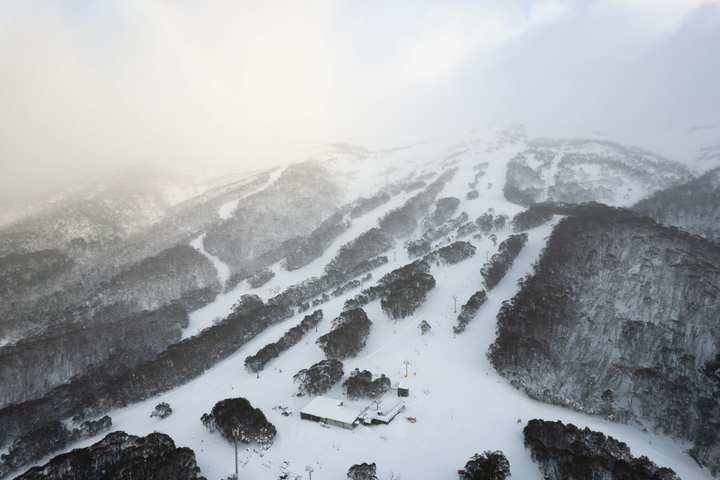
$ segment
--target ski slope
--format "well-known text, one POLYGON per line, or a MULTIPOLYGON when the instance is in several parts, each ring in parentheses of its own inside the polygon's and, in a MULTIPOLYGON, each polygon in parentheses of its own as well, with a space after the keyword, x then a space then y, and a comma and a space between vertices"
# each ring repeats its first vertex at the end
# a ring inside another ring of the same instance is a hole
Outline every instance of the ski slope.
MULTIPOLYGON (((109 412, 114 428, 140 436, 159 430, 172 436, 177 445, 193 448, 203 475, 211 480, 227 477, 234 470, 234 453, 232 445, 204 428, 199 418, 223 398, 242 396, 261 409, 278 430, 274 445, 265 451, 249 446, 240 451, 240 479, 275 479, 282 473, 307 478, 305 466, 312 466, 314 480, 343 479, 352 463, 377 462, 379 479, 457 479, 456 469, 462 468, 471 455, 487 450, 502 450, 510 462, 513 479, 541 480, 542 476, 523 446, 522 428, 529 419, 560 420, 603 432, 627 443, 635 456, 645 455, 659 465, 671 467, 685 480, 712 478, 683 453, 687 446, 668 438, 557 407, 535 402, 509 385, 491 366, 485 354, 495 337, 495 319, 502 302, 514 296, 520 279, 530 272, 552 229, 551 223, 529 231, 529 241, 503 281, 488 294, 488 300, 461 336, 451 332, 457 318, 452 301, 456 295, 458 307, 483 284, 479 268, 497 249, 490 240, 465 238, 478 248, 475 256, 456 265, 431 267, 437 285, 414 315, 396 322, 387 318, 377 300, 364 308, 373 323, 365 350, 343 364, 346 375, 357 367, 388 375, 394 383, 402 379, 411 388, 406 410, 389 425, 344 430, 301 420, 299 412, 311 399, 297 396, 292 376, 299 370, 325 358, 315 339, 329 331, 333 319, 341 312, 344 300, 358 292, 353 290, 320 306, 325 314, 320 325, 256 376, 244 369, 244 358, 277 339, 304 317, 303 313, 272 326, 197 379, 151 399, 109 412), (149 418, 155 404, 168 401, 175 413, 165 420, 149 418), (433 330, 423 337, 417 327, 425 319, 433 330), (277 406, 288 407, 292 414, 284 417, 277 406), (409 362, 409 376, 404 379, 404 362, 409 362), (418 418, 415 424, 405 421, 408 415, 418 418)), ((519 147, 510 145, 489 153, 481 142, 470 143, 457 164, 459 171, 440 195, 461 198, 459 210, 474 218, 490 209, 511 217, 521 209, 505 200, 502 193, 506 164, 519 147), (467 184, 474 176, 473 166, 483 160, 491 163, 478 185, 480 199, 466 200, 467 184)), ((412 194, 403 194, 354 221, 350 229, 334 241, 322 257, 295 272, 284 271, 280 263, 273 266, 276 276, 267 284, 253 291, 243 282, 193 314, 185 336, 194 335, 228 313, 241 294, 254 293, 265 299, 286 287, 319 273, 342 245, 375 225, 384 213, 402 204, 412 194)), ((374 271, 372 280, 410 261, 400 241, 387 255, 391 262, 374 271)), ((367 173, 358 191, 367 191, 377 179, 367 173)), ((344 398, 340 382, 327 396, 344 398)), ((73 445, 78 448, 99 441, 99 436, 73 445)), ((411 174, 419 165, 410 162, 404 175, 411 174)), ((498 234, 498 242, 511 233, 509 227, 498 234)), ((345 402, 363 407, 370 402, 345 402)))

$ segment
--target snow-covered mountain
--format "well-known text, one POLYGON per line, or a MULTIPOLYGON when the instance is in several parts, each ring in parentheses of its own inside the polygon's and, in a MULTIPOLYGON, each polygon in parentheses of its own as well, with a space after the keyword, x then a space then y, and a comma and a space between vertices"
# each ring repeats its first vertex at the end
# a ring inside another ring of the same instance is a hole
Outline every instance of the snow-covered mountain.
POLYGON ((613 205, 631 205, 653 191, 665 188, 690 179, 692 175, 687 168, 647 151, 607 141, 577 139, 568 141, 548 140, 537 140, 528 142, 528 147, 510 161, 505 189, 506 198, 526 206, 533 202, 556 201, 576 203, 597 201, 613 205))
MULTIPOLYGON (((10 446, 48 421, 75 422, 110 415, 114 429, 141 436, 157 431, 170 435, 177 446, 192 448, 202 474, 209 479, 226 478, 234 469, 233 444, 205 426, 217 424, 206 415, 223 399, 243 396, 277 429, 271 447, 245 443, 240 450, 241 478, 302 478, 310 466, 316 479, 343 478, 351 465, 375 461, 379 478, 453 478, 474 453, 499 450, 508 458, 513 478, 540 479, 543 475, 523 443, 523 430, 530 419, 559 420, 602 432, 628 444, 634 456, 647 455, 656 465, 670 467, 684 479, 711 478, 685 451, 687 438, 675 438, 531 399, 499 375, 486 355, 496 338, 496 317, 502 305, 520 291, 519 281, 532 272, 560 216, 521 233, 513 231, 511 219, 533 200, 601 201, 625 206, 657 190, 690 178, 684 167, 646 152, 613 144, 579 141, 535 142, 514 129, 449 145, 430 143, 378 151, 342 144, 321 148, 308 160, 261 174, 238 187, 187 199, 151 225, 107 251, 120 253, 119 272, 176 245, 192 245, 208 262, 181 274, 190 278, 212 265, 224 290, 217 289, 203 305, 191 307, 182 340, 136 364, 89 371, 37 399, 0 408, 0 448, 10 446), (318 371, 324 396, 341 400, 346 411, 363 411, 372 400, 348 397, 342 384, 357 369, 388 377, 391 388, 384 399, 404 401, 404 410, 388 424, 345 429, 302 419, 300 413, 313 400, 311 395, 298 396, 300 385, 318 371), (174 413, 166 418, 149 416, 160 402, 168 403, 174 413), (337 370, 322 360, 342 361, 342 380, 335 383, 337 370), (407 397, 396 397, 399 386, 410 391, 407 397), (576 188, 580 182, 592 182, 593 188, 576 188), (264 358, 264 368, 248 368, 264 358)), ((81 437, 62 434, 49 450, 39 450, 17 465, 44 464, 50 454, 95 444, 105 432, 81 437)), ((143 279, 144 268, 134 268, 140 274, 113 273, 109 286, 143 279)), ((158 277, 173 283, 174 271, 158 268, 158 277)), ((176 292, 150 283, 145 290, 176 292)), ((143 296, 143 288, 132 287, 127 295, 143 296)))

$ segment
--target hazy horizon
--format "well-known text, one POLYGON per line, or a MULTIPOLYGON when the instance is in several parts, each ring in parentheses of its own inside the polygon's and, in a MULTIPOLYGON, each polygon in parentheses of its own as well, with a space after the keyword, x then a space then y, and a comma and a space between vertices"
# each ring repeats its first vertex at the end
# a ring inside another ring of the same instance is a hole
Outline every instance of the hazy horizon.
POLYGON ((453 139, 488 123, 524 123, 532 136, 601 134, 610 139, 641 146, 690 165, 697 147, 720 143, 720 61, 713 46, 720 38, 720 6, 717 1, 519 1, 395 2, 391 4, 339 2, 138 2, 7 2, 0 6, 2 129, 0 134, 1 196, 4 205, 13 204, 128 167, 168 172, 206 174, 211 170, 251 170, 293 160, 311 146, 335 142, 349 142, 377 148, 448 137, 453 139))

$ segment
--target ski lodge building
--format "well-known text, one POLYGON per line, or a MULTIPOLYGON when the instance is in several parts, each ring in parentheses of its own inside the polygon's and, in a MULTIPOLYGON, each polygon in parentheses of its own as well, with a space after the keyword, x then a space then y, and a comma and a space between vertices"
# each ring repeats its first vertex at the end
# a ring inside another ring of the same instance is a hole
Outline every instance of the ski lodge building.
POLYGON ((302 409, 300 413, 301 419, 313 421, 348 429, 353 429, 357 424, 358 417, 363 413, 363 410, 346 406, 343 401, 323 396, 318 396, 302 409))

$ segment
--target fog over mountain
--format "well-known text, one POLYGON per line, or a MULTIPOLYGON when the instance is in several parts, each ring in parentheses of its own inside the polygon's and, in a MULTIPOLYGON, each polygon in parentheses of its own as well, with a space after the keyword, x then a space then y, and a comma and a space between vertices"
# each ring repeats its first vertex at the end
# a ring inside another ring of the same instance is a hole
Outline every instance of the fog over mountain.
POLYGON ((650 148, 684 162, 693 162, 698 147, 720 143, 719 95, 720 61, 711 46, 718 44, 720 12, 717 2, 696 0, 631 1, 395 2, 391 5, 323 1, 301 2, 217 2, 201 6, 191 2, 5 2, 0 7, 0 69, 2 198, 5 205, 130 165, 197 174, 213 166, 219 171, 247 169, 299 159, 309 147, 328 142, 348 141, 378 148, 459 136, 488 122, 522 122, 534 136, 596 134, 650 148))
POLYGON ((720 57, 720 3, 714 0, 550 0, 366 1, 10 0, 0 6, 0 480, 305 480, 455 480, 714 480, 720 478, 720 57))

